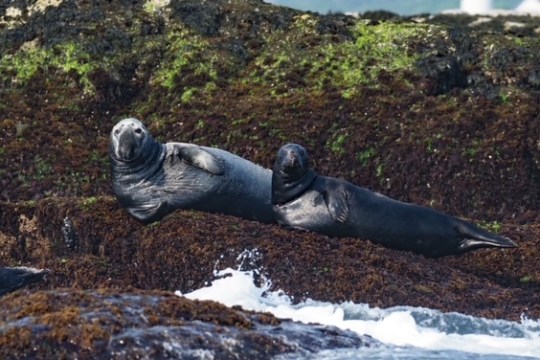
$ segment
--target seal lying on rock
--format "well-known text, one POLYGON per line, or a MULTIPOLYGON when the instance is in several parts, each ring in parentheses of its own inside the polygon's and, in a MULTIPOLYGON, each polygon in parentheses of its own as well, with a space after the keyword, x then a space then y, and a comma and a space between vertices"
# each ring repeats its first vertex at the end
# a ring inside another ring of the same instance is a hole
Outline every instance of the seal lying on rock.
POLYGON ((109 152, 112 170, 113 190, 121 206, 137 219, 145 223, 161 220, 165 216, 178 208, 198 210, 231 215, 267 223, 275 223, 271 202, 271 171, 221 149, 198 146, 193 144, 173 142, 162 144, 153 139, 146 127, 137 119, 129 118, 120 121, 113 128, 110 135, 110 148, 109 152))
POLYGON ((491 247, 511 248, 518 246, 509 239, 485 231, 474 225, 427 207, 397 201, 380 194, 339 179, 317 175, 310 167, 308 154, 302 146, 295 144, 287 144, 280 149, 273 169, 272 188, 272 203, 277 222, 288 227, 313 231, 334 237, 357 237, 371 240, 390 248, 412 251, 430 257, 437 257, 460 254, 480 248, 491 247))
POLYGON ((0 267, 0 296, 7 294, 25 286, 42 281, 46 275, 51 272, 48 270, 43 270, 27 267, 0 267))

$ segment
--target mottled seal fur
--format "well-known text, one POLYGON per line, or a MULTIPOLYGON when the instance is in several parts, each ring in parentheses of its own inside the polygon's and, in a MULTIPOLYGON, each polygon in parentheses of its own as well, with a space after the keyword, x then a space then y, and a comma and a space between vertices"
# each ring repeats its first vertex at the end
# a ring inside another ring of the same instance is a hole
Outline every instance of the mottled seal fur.
POLYGON ((427 207, 397 201, 380 194, 339 179, 318 175, 311 169, 308 154, 302 146, 295 144, 287 144, 280 149, 273 169, 272 188, 272 203, 277 222, 287 227, 308 230, 335 237, 355 237, 370 240, 390 248, 415 252, 430 257, 437 257, 460 254, 476 249, 490 247, 510 248, 518 246, 508 238, 487 232, 472 224, 427 207))
POLYGON ((243 218, 268 223, 275 223, 271 203, 271 171, 238 156, 220 149, 185 143, 171 142, 163 144, 155 141, 145 126, 138 119, 128 118, 117 123, 111 131, 109 152, 112 172, 113 190, 121 206, 137 219, 145 223, 156 222, 176 209, 191 209, 237 216, 243 218))

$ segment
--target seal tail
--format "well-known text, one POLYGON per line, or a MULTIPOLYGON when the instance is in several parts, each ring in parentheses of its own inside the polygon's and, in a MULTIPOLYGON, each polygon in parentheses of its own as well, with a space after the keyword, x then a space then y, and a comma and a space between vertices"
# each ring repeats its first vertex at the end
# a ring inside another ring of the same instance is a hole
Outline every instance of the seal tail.
POLYGON ((493 247, 502 248, 514 248, 519 246, 515 242, 506 237, 494 234, 481 229, 471 224, 459 224, 458 229, 459 233, 462 235, 463 239, 460 244, 459 248, 461 252, 465 252, 476 249, 493 247))

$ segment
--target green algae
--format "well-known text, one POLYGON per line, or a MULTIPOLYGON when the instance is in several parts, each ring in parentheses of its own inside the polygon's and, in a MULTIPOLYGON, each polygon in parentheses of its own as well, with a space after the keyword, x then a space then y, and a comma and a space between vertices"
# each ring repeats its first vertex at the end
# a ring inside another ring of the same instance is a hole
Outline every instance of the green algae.
POLYGON ((43 159, 40 155, 36 155, 34 159, 34 161, 36 168, 36 173, 35 178, 38 180, 42 180, 49 176, 52 172, 52 165, 47 160, 43 159))
POLYGON ((194 97, 198 96, 210 95, 217 90, 216 82, 222 78, 225 72, 229 71, 233 66, 231 58, 226 52, 220 51, 206 39, 185 28, 179 28, 168 33, 166 37, 166 51, 159 67, 152 76, 152 84, 168 90, 180 93, 180 101, 186 104, 191 102, 194 97))
POLYGON ((48 54, 48 52, 40 48, 35 48, 22 52, 18 52, 14 55, 10 54, 4 56, 0 62, 0 67, 2 74, 14 74, 15 78, 11 82, 25 84, 30 80, 40 71, 47 71, 50 61, 48 54))
POLYGON ((501 232, 502 228, 502 224, 498 221, 494 221, 490 222, 483 222, 479 224, 481 228, 493 233, 498 234, 501 232))
MULTIPOLYGON (((74 74, 77 76, 71 80, 81 86, 84 94, 95 94, 95 88, 90 78, 91 73, 96 70, 98 65, 91 61, 90 54, 84 50, 81 46, 71 42, 59 44, 50 49, 33 46, 13 54, 6 54, 0 61, 0 73, 10 76, 11 83, 24 86, 36 77, 41 76, 52 79, 57 75, 63 75, 66 79, 70 79, 69 75, 74 74)), ((4 77, 4 81, 9 80, 4 77)))
POLYGON ((361 86, 377 86, 379 74, 383 71, 394 72, 412 69, 420 55, 409 49, 410 39, 422 39, 432 35, 434 27, 415 24, 384 22, 373 24, 359 19, 350 29, 351 38, 338 40, 330 34, 319 34, 317 30, 318 18, 305 14, 296 17, 290 31, 277 32, 268 38, 268 50, 256 59, 249 78, 253 84, 266 85, 271 89, 272 96, 307 90, 322 92, 329 86, 337 88, 345 99, 349 99, 359 92, 361 86), (306 41, 311 46, 305 46, 306 41))
POLYGON ((373 158, 377 154, 377 150, 373 147, 369 147, 364 150, 357 153, 356 155, 356 159, 360 162, 363 167, 366 167, 373 158))
POLYGON ((96 197, 88 197, 82 201, 82 207, 87 210, 91 209, 98 201, 98 198, 96 197))
POLYGON ((311 73, 318 76, 318 84, 322 89, 322 85, 326 80, 340 89, 344 98, 348 99, 359 90, 359 85, 377 86, 378 76, 381 71, 394 72, 412 68, 419 56, 408 51, 408 41, 413 38, 426 36, 428 27, 409 24, 397 24, 385 22, 373 25, 360 21, 352 28, 354 41, 337 44, 329 44, 322 47, 321 52, 323 56, 321 60, 313 66, 311 73))
POLYGON ((348 134, 344 133, 333 132, 333 134, 330 138, 327 145, 332 152, 337 156, 346 154, 345 146, 344 146, 348 139, 348 134))
POLYGON ((169 4, 170 0, 149 0, 145 1, 142 7, 144 11, 151 15, 153 15, 158 12, 161 11, 169 4))

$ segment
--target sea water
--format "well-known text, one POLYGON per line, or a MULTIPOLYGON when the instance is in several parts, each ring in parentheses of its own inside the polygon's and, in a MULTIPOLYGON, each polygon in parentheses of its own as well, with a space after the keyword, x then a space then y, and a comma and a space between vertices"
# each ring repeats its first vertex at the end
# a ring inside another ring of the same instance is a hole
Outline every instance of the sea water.
MULTIPOLYGON (((266 0, 264 1, 298 9, 314 11, 322 13, 333 12, 362 12, 378 10, 387 10, 402 15, 410 15, 424 13, 438 13, 447 10, 456 9, 460 9, 460 0, 266 0)), ((523 0, 491 0, 492 7, 497 9, 512 10, 516 8, 523 0)), ((477 0, 479 6, 486 2, 485 0, 477 0)), ((474 4, 475 0, 468 0, 474 4)))
MULTIPOLYGON (((208 286, 183 295, 190 299, 213 300, 229 306, 239 305, 248 310, 269 312, 280 318, 286 318, 305 323, 316 323, 333 326, 354 331, 360 335, 370 335, 386 345, 379 348, 372 348, 329 350, 302 359, 349 359, 353 358, 372 359, 450 359, 454 360, 477 359, 517 359, 540 358, 540 320, 523 318, 518 322, 480 318, 458 313, 445 313, 432 309, 403 306, 384 309, 350 302, 336 304, 310 299, 294 305, 290 297, 282 291, 269 291, 271 283, 268 279, 260 286, 255 285, 252 271, 242 271, 229 268, 214 272, 218 278, 208 286)), ((298 359, 298 355, 278 357, 278 359, 298 359)))

